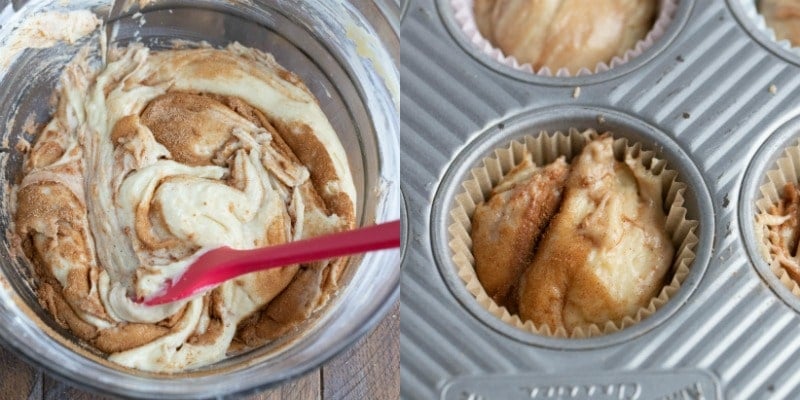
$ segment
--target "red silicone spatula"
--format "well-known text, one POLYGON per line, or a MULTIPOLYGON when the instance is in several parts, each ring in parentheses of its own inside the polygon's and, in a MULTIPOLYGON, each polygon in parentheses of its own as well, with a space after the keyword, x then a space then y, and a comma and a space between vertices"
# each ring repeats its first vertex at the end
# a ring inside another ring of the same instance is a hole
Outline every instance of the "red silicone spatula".
POLYGON ((147 305, 159 305, 187 298, 233 278, 252 272, 294 264, 316 261, 377 250, 400 247, 400 220, 385 223, 367 227, 274 246, 248 250, 235 250, 228 247, 217 248, 204 254, 188 267, 185 273, 161 291, 143 301, 147 305))

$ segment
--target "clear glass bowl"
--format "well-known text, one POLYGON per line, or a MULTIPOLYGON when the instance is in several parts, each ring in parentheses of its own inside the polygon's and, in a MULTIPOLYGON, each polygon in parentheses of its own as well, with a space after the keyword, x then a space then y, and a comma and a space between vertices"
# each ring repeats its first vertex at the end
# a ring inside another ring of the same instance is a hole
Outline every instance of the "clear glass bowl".
MULTIPOLYGON (((203 40, 217 46, 234 41, 272 53, 283 66, 301 76, 317 98, 346 148, 359 197, 358 214, 361 225, 398 219, 400 214, 399 167, 399 80, 397 62, 399 55, 399 6, 395 0, 379 1, 281 0, 239 2, 202 0, 198 1, 152 1, 141 11, 145 22, 127 16, 119 19, 115 37, 119 44, 138 39, 152 48, 168 48, 170 39, 203 40)), ((103 361, 102 355, 77 341, 70 332, 59 327, 37 301, 30 266, 13 244, 9 233, 0 245, 0 342, 30 362, 79 387, 98 392, 132 397, 159 398, 213 397, 254 392, 302 374, 322 364, 364 334, 384 316, 399 293, 399 251, 373 252, 353 261, 348 271, 345 286, 323 312, 283 339, 198 370, 179 374, 152 374, 121 368, 103 361)), ((49 101, 62 67, 79 48, 80 43, 26 51, 5 71, 0 71, 0 125, 3 129, 0 163, 4 164, 0 229, 10 233, 10 188, 17 180, 23 156, 14 148, 21 138, 34 140, 23 128, 30 115, 38 125, 47 122, 53 110, 49 101)), ((0 1, 0 43, 6 41, 16 21, 35 10, 90 8, 99 16, 106 16, 110 7, 103 1, 35 1, 0 1)))

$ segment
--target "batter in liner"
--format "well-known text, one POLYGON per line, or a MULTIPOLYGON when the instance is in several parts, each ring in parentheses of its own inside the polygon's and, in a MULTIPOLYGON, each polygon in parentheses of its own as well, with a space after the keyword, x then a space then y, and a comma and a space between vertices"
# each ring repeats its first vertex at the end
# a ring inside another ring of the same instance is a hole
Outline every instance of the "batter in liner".
POLYGON ((758 2, 759 10, 764 17, 768 26, 774 29, 777 40, 789 40, 794 47, 800 46, 800 0, 761 0, 758 2))
POLYGON ((621 57, 648 34, 656 17, 658 5, 656 0, 475 0, 473 9, 478 29, 485 38, 509 56, 513 56, 521 63, 530 63, 535 70, 548 66, 553 72, 565 67, 572 73, 577 73, 582 67, 592 70, 601 62, 608 63, 616 56, 621 57))
POLYGON ((620 161, 615 157, 612 137, 605 135, 590 141, 569 164, 562 157, 545 166, 535 166, 529 154, 495 186, 486 202, 477 205, 472 219, 473 229, 471 233, 476 273, 481 284, 492 299, 525 321, 530 320, 537 326, 548 326, 552 333, 562 328, 568 335, 578 328, 586 329, 611 322, 618 324, 648 304, 664 286, 675 254, 675 248, 667 231, 661 180, 645 168, 640 160, 627 153, 620 161))
POLYGON ((800 191, 795 183, 786 183, 783 188, 783 196, 777 204, 772 205, 769 210, 760 212, 756 217, 756 227, 763 232, 768 242, 768 249, 770 254, 789 275, 795 282, 800 282, 800 246, 797 245, 800 241, 800 191))
POLYGON ((232 280, 197 298, 156 307, 143 306, 134 301, 158 290, 204 252, 225 245, 239 249, 273 245, 352 228, 355 220, 355 190, 343 147, 315 98, 298 77, 279 66, 271 56, 235 43, 224 49, 206 48, 155 52, 137 45, 112 52, 108 64, 98 71, 81 56, 67 68, 62 77, 58 110, 25 159, 24 176, 16 189, 15 229, 24 251, 36 269, 40 301, 59 323, 121 365, 149 371, 173 372, 217 362, 233 350, 260 345, 282 335, 322 307, 336 290, 347 261, 343 259, 258 272, 232 280))

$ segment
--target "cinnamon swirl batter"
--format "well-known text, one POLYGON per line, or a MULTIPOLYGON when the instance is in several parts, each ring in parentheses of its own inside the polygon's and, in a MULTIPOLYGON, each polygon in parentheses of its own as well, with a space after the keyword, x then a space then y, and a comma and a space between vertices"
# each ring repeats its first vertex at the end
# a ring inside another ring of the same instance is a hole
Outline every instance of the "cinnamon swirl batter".
POLYGON ((796 183, 786 183, 783 188, 782 198, 766 211, 759 212, 756 217, 756 225, 768 243, 768 250, 771 256, 789 275, 795 282, 800 282, 800 236, 800 190, 796 183))
POLYGON ((226 245, 240 249, 272 245, 351 228, 355 218, 355 189, 342 145, 313 95, 297 76, 279 66, 270 55, 235 44, 221 50, 208 48, 154 52, 137 46, 115 51, 106 66, 98 71, 79 58, 64 71, 57 113, 40 135, 25 161, 23 178, 17 188, 15 230, 36 271, 41 303, 67 328, 123 366, 152 371, 172 372, 209 364, 224 358, 230 350, 259 345, 282 335, 324 305, 335 290, 347 261, 343 259, 258 272, 230 281, 197 298, 156 307, 143 306, 134 301, 160 289, 168 280, 177 278, 189 264, 207 250, 226 245))
POLYGON ((537 326, 548 326, 551 332, 561 330, 570 335, 577 328, 586 329, 611 322, 618 325, 647 305, 663 287, 675 254, 675 248, 667 231, 661 180, 644 167, 640 160, 627 153, 619 161, 614 153, 614 142, 611 136, 603 135, 589 142, 569 164, 562 157, 545 166, 536 166, 529 154, 494 187, 487 201, 476 206, 471 234, 477 277, 489 296, 496 302, 525 321, 530 320, 537 326))
POLYGON ((789 40, 793 46, 800 46, 800 0, 761 0, 758 4, 759 10, 764 17, 767 25, 773 29, 778 40, 789 40))
POLYGON ((599 62, 609 63, 615 57, 621 57, 647 35, 657 15, 657 2, 653 0, 596 0, 592 1, 572 0, 474 0, 474 13, 477 26, 483 36, 507 55, 516 57, 520 63, 531 63, 535 70, 548 66, 554 72, 564 67, 574 74, 583 68, 593 70, 599 62))

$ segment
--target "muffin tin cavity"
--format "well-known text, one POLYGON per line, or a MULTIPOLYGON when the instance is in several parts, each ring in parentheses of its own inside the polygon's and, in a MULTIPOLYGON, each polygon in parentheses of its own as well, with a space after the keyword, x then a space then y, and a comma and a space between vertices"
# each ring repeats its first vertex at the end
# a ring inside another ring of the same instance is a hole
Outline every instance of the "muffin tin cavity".
POLYGON ((783 195, 782 184, 787 183, 797 183, 800 169, 800 115, 790 120, 776 129, 758 150, 745 174, 740 195, 739 210, 739 223, 744 244, 754 267, 758 273, 778 297, 797 312, 800 312, 800 284, 791 278, 784 268, 777 263, 773 263, 764 246, 769 242, 756 223, 756 217, 765 205, 774 204, 783 195))
POLYGON ((710 257, 714 223, 710 196, 700 173, 686 154, 660 130, 631 116, 616 111, 590 107, 557 106, 524 112, 501 121, 474 136, 473 140, 453 159, 436 193, 432 207, 431 232, 434 257, 439 270, 451 293, 470 314, 499 333, 526 344, 557 349, 587 349, 603 347, 624 342, 652 330, 677 311, 695 290, 705 271, 710 257), (640 145, 643 151, 654 151, 654 157, 666 161, 666 169, 678 172, 676 181, 685 184, 684 196, 687 220, 696 220, 700 224, 693 230, 697 240, 694 250, 696 256, 678 289, 669 295, 669 300, 655 308, 655 312, 636 323, 623 324, 623 329, 597 337, 598 332, 590 333, 588 338, 557 338, 537 334, 516 327, 498 317, 499 313, 480 304, 471 290, 476 282, 470 282, 468 287, 458 270, 450 245, 454 238, 449 228, 455 222, 451 213, 455 208, 457 196, 465 192, 461 184, 472 178, 471 169, 482 166, 483 159, 491 156, 496 149, 508 148, 511 142, 530 135, 537 136, 541 131, 567 133, 572 127, 580 131, 594 128, 598 133, 612 132, 614 139, 627 139, 629 146, 640 145))
POLYGON ((759 12, 757 5, 757 0, 727 0, 728 5, 738 21, 749 34, 754 39, 765 48, 788 61, 800 66, 800 47, 793 47, 791 43, 787 40, 778 40, 774 31, 767 23, 764 17, 759 12))
POLYGON ((475 25, 464 22, 472 16, 465 16, 466 9, 457 10, 455 3, 472 3, 471 1, 455 0, 437 0, 437 5, 445 26, 455 40, 464 51, 487 67, 504 75, 527 82, 544 85, 584 85, 601 82, 625 75, 635 70, 663 51, 680 32, 688 20, 694 5, 694 0, 660 0, 656 19, 649 33, 622 57, 617 57, 606 63, 600 63, 594 68, 581 70, 572 76, 567 70, 552 71, 544 67, 538 71, 533 71, 530 64, 519 64, 514 57, 508 57, 484 38, 468 34, 465 26, 475 25))

